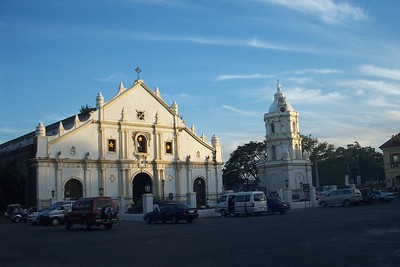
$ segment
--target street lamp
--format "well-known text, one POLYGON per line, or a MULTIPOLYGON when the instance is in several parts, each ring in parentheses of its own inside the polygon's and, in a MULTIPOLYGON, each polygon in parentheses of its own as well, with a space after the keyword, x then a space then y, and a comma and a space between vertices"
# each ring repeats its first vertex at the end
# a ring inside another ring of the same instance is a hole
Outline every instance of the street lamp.
POLYGON ((165 181, 163 178, 161 182, 162 182, 162 201, 164 204, 165 195, 164 197, 165 189, 164 191, 165 185, 165 181))
POLYGON ((103 196, 104 192, 104 190, 101 186, 99 189, 99 195, 102 196, 103 196))
POLYGON ((53 190, 55 189, 51 190, 51 195, 53 199, 55 196, 55 190, 53 190))

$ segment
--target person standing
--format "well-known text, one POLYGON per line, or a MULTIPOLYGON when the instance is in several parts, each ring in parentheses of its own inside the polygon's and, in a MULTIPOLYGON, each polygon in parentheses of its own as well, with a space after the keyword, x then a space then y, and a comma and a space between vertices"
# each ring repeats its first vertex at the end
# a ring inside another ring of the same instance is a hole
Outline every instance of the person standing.
POLYGON ((160 211, 159 203, 158 201, 154 203, 153 208, 153 215, 152 213, 153 217, 152 215, 153 222, 157 223, 155 222, 157 222, 160 211))

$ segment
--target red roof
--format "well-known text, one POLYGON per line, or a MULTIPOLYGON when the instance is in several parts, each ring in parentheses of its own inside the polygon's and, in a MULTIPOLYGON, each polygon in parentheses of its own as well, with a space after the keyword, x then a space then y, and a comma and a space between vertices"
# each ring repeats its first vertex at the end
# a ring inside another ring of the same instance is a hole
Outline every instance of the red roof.
POLYGON ((396 134, 398 135, 394 135, 387 141, 378 148, 382 149, 396 147, 400 146, 400 133, 396 134))

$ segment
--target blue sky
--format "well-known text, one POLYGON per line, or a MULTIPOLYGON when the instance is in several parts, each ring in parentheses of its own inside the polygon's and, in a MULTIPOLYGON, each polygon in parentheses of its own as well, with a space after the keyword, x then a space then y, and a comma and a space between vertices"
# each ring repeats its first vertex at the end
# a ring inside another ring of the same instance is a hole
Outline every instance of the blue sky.
POLYGON ((119 81, 129 88, 136 78, 135 67, 141 66, 140 78, 152 89, 159 87, 162 98, 169 104, 176 100, 188 128, 195 124, 197 135, 205 134, 209 141, 214 133, 220 137, 225 161, 237 146, 252 141, 262 141, 265 135, 264 116, 272 102, 278 79, 287 99, 300 114, 300 132, 339 147, 358 141, 361 145, 377 148, 400 130, 400 0, 335 1, 331 0, 219 0, 186 1, 164 0, 99 0, 95 1, 51 0, 24 1, 20 0, 0 0, 0 144, 34 130, 39 121, 47 125, 77 113, 82 105, 94 106, 97 93, 101 91, 107 102, 118 92, 119 81))

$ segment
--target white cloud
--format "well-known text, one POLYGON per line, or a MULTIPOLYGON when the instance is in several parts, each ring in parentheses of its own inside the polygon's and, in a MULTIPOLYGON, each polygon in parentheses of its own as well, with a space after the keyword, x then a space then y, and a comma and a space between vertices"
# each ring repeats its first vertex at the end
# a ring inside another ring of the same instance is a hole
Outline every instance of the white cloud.
POLYGON ((339 70, 333 69, 306 69, 302 70, 297 70, 292 72, 297 75, 310 74, 308 73, 315 74, 333 74, 342 73, 344 72, 339 70))
POLYGON ((226 110, 231 111, 238 114, 244 115, 259 116, 259 114, 255 114, 247 111, 241 110, 231 106, 227 105, 222 105, 221 107, 226 110))
POLYGON ((354 21, 361 21, 366 19, 367 17, 363 9, 351 5, 347 3, 337 3, 332 0, 295 0, 297 1, 289 0, 265 0, 271 3, 280 5, 290 9, 292 9, 305 14, 315 16, 320 20, 328 24, 335 25, 343 25, 349 22, 354 21))
POLYGON ((313 105, 319 104, 332 103, 339 100, 344 100, 347 96, 339 93, 335 91, 324 94, 322 90, 320 89, 305 89, 298 87, 294 87, 286 90, 285 91, 286 95, 290 95, 290 99, 288 99, 290 103, 313 103, 313 105))
POLYGON ((124 77, 123 75, 119 74, 115 73, 117 74, 112 74, 108 76, 94 79, 97 81, 104 82, 112 82, 117 83, 121 81, 124 77))
POLYGON ((355 92, 359 92, 360 89, 365 91, 368 90, 368 91, 386 95, 396 96, 400 96, 400 84, 394 84, 381 81, 369 80, 361 79, 357 79, 355 80, 350 80, 342 82, 341 85, 349 87, 354 89, 358 91, 355 92))
POLYGON ((241 75, 242 74, 234 75, 227 75, 229 74, 223 75, 218 75, 216 79, 220 81, 223 80, 240 79, 260 79, 269 78, 273 77, 273 75, 269 75, 256 73, 257 74, 241 75))
POLYGON ((400 70, 387 69, 378 67, 371 65, 361 65, 359 68, 360 72, 367 75, 379 77, 387 78, 400 81, 400 70))

